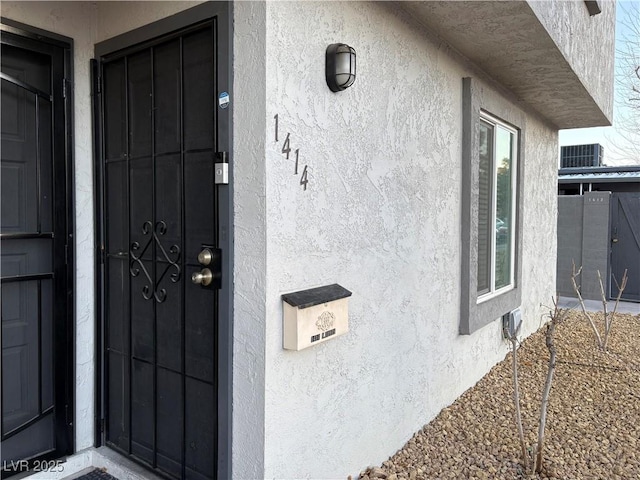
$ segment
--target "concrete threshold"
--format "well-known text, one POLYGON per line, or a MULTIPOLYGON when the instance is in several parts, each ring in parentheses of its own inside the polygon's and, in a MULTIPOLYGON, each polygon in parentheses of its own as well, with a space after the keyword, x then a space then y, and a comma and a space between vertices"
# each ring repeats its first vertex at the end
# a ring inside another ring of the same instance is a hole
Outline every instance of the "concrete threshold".
POLYGON ((55 467, 48 471, 37 472, 20 480, 72 480, 79 477, 95 468, 101 469, 108 473, 119 480, 164 480, 156 475, 120 454, 104 446, 97 448, 91 448, 81 451, 62 460, 59 466, 55 467))

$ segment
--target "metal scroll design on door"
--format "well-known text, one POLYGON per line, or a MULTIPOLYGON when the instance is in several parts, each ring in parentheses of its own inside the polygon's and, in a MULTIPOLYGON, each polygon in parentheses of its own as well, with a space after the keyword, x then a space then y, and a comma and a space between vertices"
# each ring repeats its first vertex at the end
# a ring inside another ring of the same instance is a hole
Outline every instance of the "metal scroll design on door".
POLYGON ((143 273, 147 280, 147 284, 142 287, 142 296, 147 300, 155 298, 156 302, 161 303, 165 301, 167 297, 166 289, 160 287, 164 278, 168 273, 171 282, 176 283, 181 279, 181 270, 178 264, 180 260, 180 247, 175 244, 170 246, 168 253, 161 243, 160 237, 166 234, 167 226, 163 220, 156 223, 154 229, 152 221, 145 221, 142 227, 142 231, 144 236, 151 235, 143 248, 139 242, 132 242, 130 252, 131 259, 130 266, 130 272, 133 278, 143 273), (162 273, 156 282, 154 282, 149 271, 145 265, 142 258, 154 242, 167 263, 162 273))

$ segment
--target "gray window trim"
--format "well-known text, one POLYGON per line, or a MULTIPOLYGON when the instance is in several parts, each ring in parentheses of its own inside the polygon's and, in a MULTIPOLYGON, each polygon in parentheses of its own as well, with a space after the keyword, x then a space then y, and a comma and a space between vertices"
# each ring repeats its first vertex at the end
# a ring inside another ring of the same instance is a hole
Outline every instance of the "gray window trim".
POLYGON ((512 103, 499 93, 485 86, 476 80, 468 77, 462 81, 462 134, 462 189, 461 244, 462 250, 461 273, 461 300, 459 334, 468 335, 498 319, 521 304, 522 256, 522 214, 523 168, 525 154, 523 146, 525 131, 526 115, 512 103), (514 288, 502 294, 478 304, 477 282, 478 234, 479 126, 481 110, 519 129, 517 169, 515 263, 514 288))

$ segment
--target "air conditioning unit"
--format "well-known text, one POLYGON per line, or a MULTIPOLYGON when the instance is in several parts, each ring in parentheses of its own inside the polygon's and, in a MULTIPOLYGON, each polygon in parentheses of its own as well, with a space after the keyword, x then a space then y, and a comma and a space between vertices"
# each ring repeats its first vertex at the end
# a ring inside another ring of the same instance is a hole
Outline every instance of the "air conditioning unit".
POLYGON ((518 333, 520 329, 522 322, 521 308, 517 308, 502 316, 503 326, 503 334, 504 338, 509 339, 515 337, 518 333))

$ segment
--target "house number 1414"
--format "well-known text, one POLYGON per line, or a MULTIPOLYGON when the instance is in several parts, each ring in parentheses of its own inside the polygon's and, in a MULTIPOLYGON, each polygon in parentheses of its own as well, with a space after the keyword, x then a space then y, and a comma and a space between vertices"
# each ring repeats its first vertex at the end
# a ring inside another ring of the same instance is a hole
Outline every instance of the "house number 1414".
MULTIPOLYGON (((288 131, 281 150, 281 152, 288 161, 292 152, 291 146, 291 142, 290 140, 291 136, 288 131)), ((305 191, 309 182, 307 170, 308 166, 305 164, 302 171, 300 181, 300 185, 302 185, 305 191)), ((299 147, 292 151, 295 157, 294 175, 299 175, 299 147)), ((278 129, 279 125, 279 121, 278 114, 274 115, 275 127, 275 143, 279 142, 278 129)))

